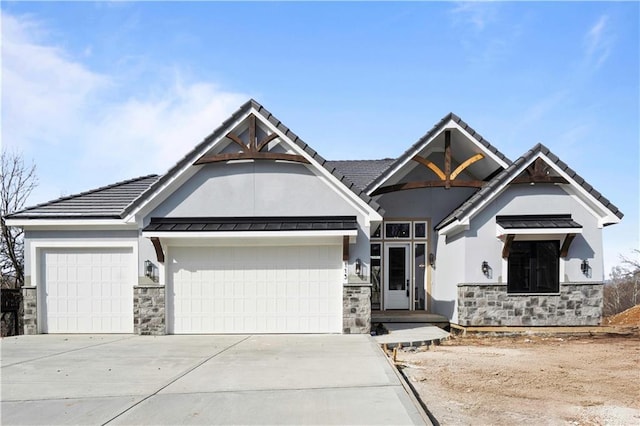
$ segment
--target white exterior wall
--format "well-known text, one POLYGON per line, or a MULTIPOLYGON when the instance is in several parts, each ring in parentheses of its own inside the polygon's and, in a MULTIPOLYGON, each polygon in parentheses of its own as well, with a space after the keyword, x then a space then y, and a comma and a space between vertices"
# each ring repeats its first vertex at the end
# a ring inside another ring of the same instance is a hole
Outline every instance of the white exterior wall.
MULTIPOLYGON (((604 278, 602 250, 602 229, 598 227, 597 220, 594 215, 572 196, 566 193, 561 186, 538 184, 533 186, 527 185, 515 185, 508 188, 495 200, 470 221, 470 229, 449 237, 438 236, 437 260, 432 282, 433 312, 448 316, 452 322, 457 322, 457 285, 461 283, 507 283, 507 262, 502 257, 503 242, 497 238, 496 216, 511 215, 571 214, 572 219, 583 226, 582 231, 572 242, 567 258, 560 258, 560 282, 602 282, 604 278), (585 276, 580 268, 583 259, 587 259, 591 268, 591 276, 585 276), (491 272, 488 277, 483 274, 481 267, 483 261, 487 261, 491 272)), ((554 234, 532 237, 539 239, 564 240, 565 234, 554 234)))
POLYGON ((457 322, 457 283, 464 281, 464 266, 467 262, 466 253, 466 239, 459 234, 450 238, 443 236, 438 236, 439 241, 436 262, 436 266, 432 276, 432 312, 442 315, 448 318, 453 322, 457 322))
MULTIPOLYGON (((336 192, 328 180, 313 173, 307 165, 296 163, 252 161, 254 162, 219 163, 197 166, 200 170, 142 218, 143 227, 147 225, 153 217, 239 217, 262 216, 335 216, 341 215, 356 216, 359 227, 356 242, 350 246, 350 253, 348 278, 350 282, 369 282, 369 226, 362 211, 357 210, 350 201, 336 192), (361 277, 355 276, 355 261, 358 257, 362 260, 366 275, 361 277)), ((163 266, 158 264, 153 246, 148 238, 140 237, 139 259, 141 271, 145 260, 151 260, 160 270, 160 283, 165 284, 163 266)))
MULTIPOLYGON (((602 230, 597 227, 597 219, 578 202, 559 186, 539 184, 533 186, 525 185, 515 185, 510 187, 471 221, 469 230, 463 233, 467 239, 464 283, 485 283, 492 282, 505 283, 507 279, 506 261, 501 258, 503 243, 496 237, 496 216, 513 215, 571 214, 573 220, 583 225, 582 231, 572 242, 567 258, 560 258, 561 282, 603 282, 602 230), (583 259, 587 259, 592 269, 589 278, 581 273, 580 266, 583 259), (481 271, 482 261, 488 261, 492 274, 487 278, 481 271)), ((566 234, 539 235, 529 238, 557 240, 562 244, 566 234)))

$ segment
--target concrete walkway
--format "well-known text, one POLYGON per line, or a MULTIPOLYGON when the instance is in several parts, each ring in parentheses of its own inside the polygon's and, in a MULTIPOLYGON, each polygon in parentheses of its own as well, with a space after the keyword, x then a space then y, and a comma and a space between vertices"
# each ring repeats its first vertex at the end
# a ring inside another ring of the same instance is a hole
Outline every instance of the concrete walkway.
POLYGON ((372 338, 362 335, 161 336, 157 337, 125 335, 40 335, 4 338, 1 342, 2 424, 338 424, 425 424, 428 420, 372 338))
POLYGON ((374 337, 375 341, 380 344, 386 344, 389 349, 399 345, 403 347, 412 346, 419 346, 437 344, 449 338, 450 334, 437 326, 420 323, 384 323, 385 327, 390 333, 374 337))

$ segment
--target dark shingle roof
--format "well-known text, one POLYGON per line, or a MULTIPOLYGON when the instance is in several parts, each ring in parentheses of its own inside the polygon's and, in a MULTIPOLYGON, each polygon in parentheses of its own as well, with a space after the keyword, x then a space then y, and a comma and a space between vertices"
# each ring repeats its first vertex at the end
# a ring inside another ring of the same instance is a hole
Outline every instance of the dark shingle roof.
POLYGON ((565 215, 518 215, 496 216, 496 223, 504 229, 533 229, 574 228, 581 228, 583 226, 573 220, 570 214, 565 215))
POLYGON ((382 208, 370 197, 366 193, 363 189, 357 186, 333 166, 332 166, 321 156, 273 115, 255 100, 251 99, 244 104, 216 129, 212 134, 208 136, 190 152, 171 168, 166 174, 162 176, 155 182, 142 194, 127 207, 123 213, 123 216, 131 212, 151 194, 168 180, 172 178, 179 170, 187 164, 191 164, 197 160, 197 157, 204 148, 214 140, 226 134, 233 123, 252 108, 253 108, 274 126, 297 145, 301 148, 360 198, 376 211, 383 213, 382 208))
POLYGON ((546 156, 572 179, 583 188, 599 202, 619 218, 623 218, 623 213, 607 199, 590 185, 579 175, 545 146, 541 144, 537 144, 500 173, 486 185, 474 194, 435 227, 436 230, 441 229, 458 219, 462 218, 469 213, 503 184, 515 178, 516 171, 520 170, 521 166, 529 163, 539 152, 546 156))
POLYGON ((77 194, 63 197, 27 208, 7 216, 8 219, 47 219, 70 218, 81 218, 85 219, 98 218, 102 219, 109 218, 117 219, 122 217, 121 214, 125 208, 129 204, 154 183, 158 179, 158 175, 149 175, 119 182, 77 194))
MULTIPOLYGON (((462 119, 452 112, 450 112, 437 123, 423 136, 392 163, 387 169, 389 170, 393 169, 396 165, 401 164, 407 160, 417 149, 434 136, 438 134, 447 123, 452 120, 456 123, 487 149, 507 164, 512 163, 509 159, 479 134, 462 119)), ((388 177, 384 173, 380 175, 367 186, 367 190, 373 188, 374 186, 387 178, 388 177)))
POLYGON ((306 216, 299 217, 218 217, 170 218, 152 218, 149 225, 142 230, 146 232, 214 232, 283 231, 315 231, 338 230, 357 230, 357 220, 355 216, 330 216, 326 217, 306 216))
POLYGON ((366 188, 372 181, 383 173, 390 165, 394 163, 395 159, 385 158, 387 159, 369 160, 349 160, 327 161, 327 166, 335 168, 358 187, 362 190, 366 188))

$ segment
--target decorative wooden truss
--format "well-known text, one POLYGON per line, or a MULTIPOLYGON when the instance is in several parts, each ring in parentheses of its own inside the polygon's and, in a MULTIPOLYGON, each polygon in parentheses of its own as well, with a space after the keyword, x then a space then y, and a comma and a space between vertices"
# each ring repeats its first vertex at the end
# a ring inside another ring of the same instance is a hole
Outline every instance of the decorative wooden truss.
POLYGON ((447 189, 454 187, 471 187, 478 188, 483 186, 486 182, 478 180, 464 180, 456 179, 460 173, 476 162, 484 158, 483 154, 479 153, 472 156, 460 164, 455 170, 451 171, 452 162, 451 151, 451 135, 450 130, 446 130, 445 133, 444 172, 436 164, 425 158, 416 155, 411 159, 425 166, 435 173, 438 178, 437 180, 407 182, 381 187, 371 194, 376 195, 392 192, 419 188, 440 187, 447 189))
POLYGON ((559 176, 551 176, 552 168, 545 161, 538 157, 534 162, 527 167, 520 175, 510 182, 512 184, 524 184, 547 183, 558 183, 567 184, 568 182, 563 178, 559 176))
POLYGON ((230 132, 225 136, 240 147, 241 152, 209 155, 204 155, 197 160, 193 165, 198 165, 217 162, 223 162, 233 160, 282 160, 303 163, 310 163, 307 159, 300 155, 270 152, 261 152, 270 142, 279 137, 275 132, 268 135, 258 142, 257 137, 256 118, 254 114, 250 114, 248 118, 249 120, 249 140, 248 145, 244 143, 237 134, 230 132))

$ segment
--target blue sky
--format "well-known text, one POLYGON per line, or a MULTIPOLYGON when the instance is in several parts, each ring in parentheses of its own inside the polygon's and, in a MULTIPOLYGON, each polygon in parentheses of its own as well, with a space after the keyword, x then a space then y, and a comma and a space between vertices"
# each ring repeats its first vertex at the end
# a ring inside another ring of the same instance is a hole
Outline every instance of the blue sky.
POLYGON ((327 159, 368 159, 398 156, 450 111, 454 111, 513 161, 539 141, 545 144, 625 213, 623 223, 605 229, 605 270, 618 263, 618 254, 630 255, 639 245, 640 81, 639 2, 488 2, 470 3, 436 2, 380 3, 244 3, 2 2, 2 143, 36 162, 40 183, 29 204, 150 173, 163 173, 251 96, 256 99, 327 159))

